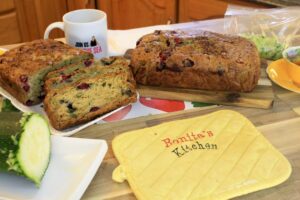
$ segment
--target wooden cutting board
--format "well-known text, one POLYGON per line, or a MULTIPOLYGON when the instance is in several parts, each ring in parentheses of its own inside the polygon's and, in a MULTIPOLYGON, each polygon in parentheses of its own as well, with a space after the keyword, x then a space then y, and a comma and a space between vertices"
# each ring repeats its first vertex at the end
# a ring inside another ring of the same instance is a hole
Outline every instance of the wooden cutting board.
POLYGON ((261 76, 259 80, 258 84, 255 89, 251 93, 247 93, 216 91, 198 90, 192 89, 170 88, 158 87, 138 85, 138 91, 140 96, 158 98, 162 99, 177 100, 200 102, 210 103, 224 105, 229 105, 247 107, 268 109, 271 108, 274 100, 274 95, 271 82, 268 77, 266 73, 266 69, 267 63, 263 63, 261 69, 261 76))

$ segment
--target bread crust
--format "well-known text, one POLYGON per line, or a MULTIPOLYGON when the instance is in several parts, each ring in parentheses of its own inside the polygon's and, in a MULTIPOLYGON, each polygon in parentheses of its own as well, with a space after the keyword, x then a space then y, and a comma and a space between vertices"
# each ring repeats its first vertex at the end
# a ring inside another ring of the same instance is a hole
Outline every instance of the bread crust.
POLYGON ((37 95, 31 90, 33 88, 32 84, 42 87, 38 85, 43 85, 43 82, 38 82, 35 80, 38 75, 50 70, 50 71, 63 66, 65 62, 70 62, 77 58, 92 58, 92 54, 78 49, 54 40, 49 39, 47 40, 37 40, 29 42, 8 51, 0 56, 0 85, 18 100, 24 104, 30 103, 30 105, 36 104, 41 102, 37 95))
POLYGON ((224 35, 206 31, 199 32, 192 34, 180 31, 155 31, 154 33, 143 36, 137 43, 136 47, 131 54, 131 65, 136 81, 141 84, 146 85, 199 89, 222 91, 228 91, 249 92, 253 90, 257 84, 260 74, 260 59, 259 54, 254 44, 247 39, 237 36, 224 35))

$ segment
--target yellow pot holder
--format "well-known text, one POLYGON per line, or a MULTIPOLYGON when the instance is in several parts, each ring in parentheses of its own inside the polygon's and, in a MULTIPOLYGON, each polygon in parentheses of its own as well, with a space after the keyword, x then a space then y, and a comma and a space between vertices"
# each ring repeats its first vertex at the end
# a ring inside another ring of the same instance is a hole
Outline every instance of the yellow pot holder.
POLYGON ((127 180, 137 198, 141 200, 219 200, 231 198, 274 186, 286 180, 291 175, 291 167, 287 159, 267 141, 264 137, 247 118, 236 112, 227 110, 222 110, 207 115, 189 119, 174 121, 143 129, 133 131, 117 136, 112 143, 113 151, 120 164, 113 172, 113 180, 120 182, 127 180))

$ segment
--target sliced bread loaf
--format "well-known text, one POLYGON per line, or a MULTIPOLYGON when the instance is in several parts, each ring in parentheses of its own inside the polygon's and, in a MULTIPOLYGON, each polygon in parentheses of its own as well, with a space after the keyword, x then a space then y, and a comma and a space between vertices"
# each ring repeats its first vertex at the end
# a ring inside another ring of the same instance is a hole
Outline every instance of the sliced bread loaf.
POLYGON ((7 91, 22 103, 28 105, 32 105, 41 102, 43 95, 42 87, 44 83, 44 78, 48 72, 58 69, 70 64, 80 62, 93 57, 92 54, 78 49, 54 40, 37 40, 30 42, 8 51, 0 56, 0 85, 7 91))
POLYGON ((70 84, 68 84, 58 89, 53 89, 49 90, 44 100, 44 107, 47 114, 53 127, 59 130, 63 129, 86 122, 117 108, 136 101, 136 94, 135 83, 132 74, 125 71, 120 71, 116 73, 98 74, 92 77, 86 77, 70 84))

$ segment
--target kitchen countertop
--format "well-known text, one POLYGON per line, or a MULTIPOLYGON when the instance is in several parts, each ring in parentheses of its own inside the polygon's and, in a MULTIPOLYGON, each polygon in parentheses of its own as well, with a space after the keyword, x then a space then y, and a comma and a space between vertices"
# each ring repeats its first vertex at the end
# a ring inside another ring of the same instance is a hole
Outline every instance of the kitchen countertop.
POLYGON ((113 169, 118 165, 111 148, 111 141, 117 135, 126 131, 143 128, 156 125, 165 122, 180 119, 184 119, 201 115, 222 109, 229 109, 237 111, 248 117, 257 127, 268 140, 281 152, 287 157, 291 164, 293 169, 292 174, 288 180, 282 184, 272 188, 252 193, 248 195, 236 198, 242 200, 255 200, 259 199, 264 200, 293 200, 300 199, 300 194, 299 190, 300 186, 300 94, 292 93, 273 84, 275 95, 275 101, 272 109, 267 110, 263 109, 244 108, 240 107, 222 106, 210 108, 199 108, 190 110, 158 115, 142 117, 123 121, 92 126, 74 135, 74 137, 91 138, 99 138, 107 140, 109 144, 109 150, 98 172, 82 198, 87 200, 94 199, 121 200, 134 200, 135 198, 127 183, 118 184, 112 181, 111 177, 113 169))
MULTIPOLYGON (((109 149, 102 164, 94 178, 81 199, 86 200, 98 199, 115 200, 134 200, 135 198, 127 182, 121 184, 113 182, 111 177, 113 169, 118 165, 111 148, 111 141, 115 136, 127 131, 153 126, 165 122, 179 119, 183 119, 198 116, 218 110, 225 109, 234 110, 241 113, 250 119, 253 123, 272 144, 281 152, 286 156, 292 165, 293 171, 289 179, 282 184, 272 188, 252 193, 235 199, 246 200, 258 199, 265 200, 293 200, 300 199, 300 194, 299 190, 300 186, 300 94, 291 92, 273 84, 273 88, 275 96, 274 104, 272 109, 259 109, 238 107, 226 106, 216 106, 197 108, 189 110, 157 115, 147 116, 117 122, 102 124, 97 124, 87 128, 74 135, 73 137, 103 139, 109 143, 109 149)), ((10 45, 5 48, 11 48, 17 45, 10 45)), ((215 21, 211 21, 212 26, 215 21)))

